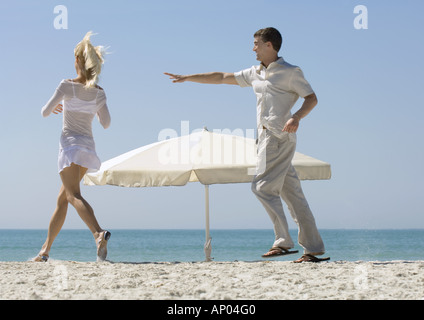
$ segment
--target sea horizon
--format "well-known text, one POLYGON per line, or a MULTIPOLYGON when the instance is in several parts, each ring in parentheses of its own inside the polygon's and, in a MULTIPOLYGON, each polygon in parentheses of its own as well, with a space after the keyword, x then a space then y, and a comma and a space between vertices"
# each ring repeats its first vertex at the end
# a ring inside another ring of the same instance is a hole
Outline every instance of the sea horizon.
MULTIPOLYGON (((411 261, 424 260, 424 229, 418 228, 408 229, 319 229, 326 248, 325 257, 329 256, 332 261, 385 261, 406 260, 411 261)), ((203 247, 205 242, 205 229, 110 229, 112 236, 108 244, 108 260, 114 262, 148 262, 171 261, 188 262, 205 261, 205 255, 203 247)), ((261 257, 272 245, 274 238, 273 229, 210 229, 213 261, 265 261, 261 257)), ((28 261, 37 255, 47 235, 47 229, 0 229, 0 261, 28 261)), ((95 243, 89 229, 63 228, 57 237, 50 253, 51 260, 96 261, 95 243)), ((272 260, 293 260, 303 254, 303 249, 297 242, 297 229, 289 229, 295 245, 293 250, 299 250, 299 253, 282 257, 275 258, 272 260)))
MULTIPOLYGON (((346 228, 342 228, 319 228, 319 232, 321 230, 424 230, 424 227, 416 228, 411 227, 405 228, 346 228)), ((123 228, 117 227, 119 228, 112 228, 109 230, 202 230, 206 230, 203 228, 127 228, 123 228)), ((272 230, 272 228, 210 228, 210 230, 272 230)), ((3 230, 47 230, 47 228, 18 228, 12 227, 14 228, 0 228, 0 232, 3 230)), ((84 230, 88 231, 88 228, 78 227, 63 227, 60 231, 67 230, 79 230, 84 231, 84 230)), ((289 228, 290 231, 297 231, 297 228, 289 228)))

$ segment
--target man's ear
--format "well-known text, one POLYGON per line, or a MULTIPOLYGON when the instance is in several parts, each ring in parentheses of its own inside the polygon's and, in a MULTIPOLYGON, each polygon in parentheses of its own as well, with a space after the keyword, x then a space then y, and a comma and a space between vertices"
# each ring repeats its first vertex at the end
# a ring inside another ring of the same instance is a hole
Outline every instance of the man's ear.
POLYGON ((273 46, 271 42, 269 41, 264 44, 268 47, 266 48, 269 48, 273 49, 273 46))

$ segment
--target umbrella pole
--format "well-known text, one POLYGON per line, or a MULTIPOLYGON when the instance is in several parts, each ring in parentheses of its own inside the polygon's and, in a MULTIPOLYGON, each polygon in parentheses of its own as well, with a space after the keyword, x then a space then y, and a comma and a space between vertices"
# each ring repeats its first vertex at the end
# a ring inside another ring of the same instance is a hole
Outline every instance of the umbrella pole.
POLYGON ((205 185, 205 209, 206 217, 205 215, 206 221, 205 231, 206 235, 206 241, 204 247, 205 254, 207 262, 212 261, 211 254, 211 250, 212 250, 211 246, 211 242, 212 238, 210 236, 209 212, 209 185, 205 185))

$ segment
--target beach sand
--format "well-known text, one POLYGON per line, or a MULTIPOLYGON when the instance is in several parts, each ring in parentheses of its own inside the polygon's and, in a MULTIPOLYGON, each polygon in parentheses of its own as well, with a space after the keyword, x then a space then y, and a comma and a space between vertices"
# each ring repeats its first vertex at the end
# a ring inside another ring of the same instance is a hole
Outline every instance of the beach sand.
POLYGON ((0 262, 0 299, 12 300, 23 299, 107 299, 202 300, 331 300, 337 299, 370 300, 403 299, 420 300, 424 299, 424 261, 360 262, 349 262, 337 261, 333 262, 296 264, 289 261, 225 262, 185 262, 133 263, 50 261, 46 263, 26 262, 0 262))

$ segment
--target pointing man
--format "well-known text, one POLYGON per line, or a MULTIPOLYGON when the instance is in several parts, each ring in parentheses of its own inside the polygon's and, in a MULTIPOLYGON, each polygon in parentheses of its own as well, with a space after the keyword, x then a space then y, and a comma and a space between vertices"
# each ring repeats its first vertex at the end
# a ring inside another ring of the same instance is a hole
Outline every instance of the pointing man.
POLYGON ((304 249, 304 255, 295 262, 311 261, 316 262, 329 259, 320 259, 315 256, 324 254, 325 250, 323 242, 315 224, 315 220, 304 195, 297 175, 291 163, 296 147, 296 135, 301 119, 308 115, 317 104, 317 98, 312 88, 305 78, 301 69, 288 63, 278 55, 282 42, 281 34, 274 28, 265 28, 257 31, 254 35, 254 48, 259 65, 234 73, 215 72, 189 75, 178 75, 167 73, 175 84, 187 81, 211 84, 229 84, 243 87, 252 86, 257 98, 258 152, 258 168, 264 168, 254 178, 252 184, 252 190, 263 205, 269 215, 274 226, 275 240, 270 250, 261 257, 267 258, 299 252, 290 250, 294 245, 289 233, 287 222, 283 209, 281 198, 285 201, 294 220, 299 227, 298 242, 304 249), (291 110, 299 97, 305 98, 301 108, 292 114, 291 110))

